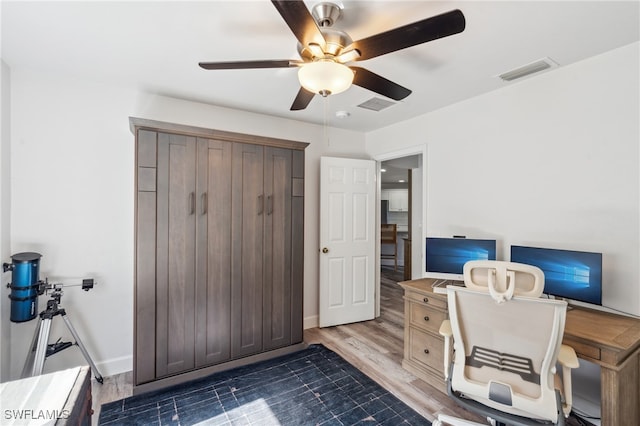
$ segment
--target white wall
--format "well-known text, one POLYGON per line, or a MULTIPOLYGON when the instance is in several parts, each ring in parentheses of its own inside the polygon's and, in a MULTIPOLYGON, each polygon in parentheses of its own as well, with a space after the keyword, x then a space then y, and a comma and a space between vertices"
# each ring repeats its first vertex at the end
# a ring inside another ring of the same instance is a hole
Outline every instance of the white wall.
MULTIPOLYGON (((9 261, 10 255, 10 117, 10 72, 4 61, 0 60, 0 207, 0 263, 9 261)), ((9 323, 10 307, 10 302, 5 292, 0 292, 0 383, 9 377, 10 363, 10 327, 9 323)), ((6 285, 10 280, 10 274, 2 274, 0 278, 0 290, 6 289, 6 285)))
MULTIPOLYGON (((364 156, 364 134, 333 129, 324 130, 319 126, 146 94, 133 89, 12 70, 11 187, 11 252, 34 251, 42 253, 41 278, 47 277, 54 282, 74 283, 87 276, 96 277, 98 286, 86 293, 77 288, 67 288, 62 300, 70 318, 104 376, 132 369, 133 311, 134 173, 134 138, 129 129, 129 116, 307 142, 312 144, 306 149, 305 216, 305 279, 304 316, 314 318, 317 314, 319 157, 323 155, 364 156)), ((11 375, 15 378, 19 375, 36 324, 36 320, 21 324, 11 324, 11 375)), ((47 359, 44 372, 84 363, 79 350, 72 348, 47 359)), ((68 334, 61 320, 54 321, 51 339, 68 334)), ((41 309, 46 299, 40 297, 41 309)))
POLYGON ((602 55, 509 85, 504 88, 381 130, 367 134, 367 152, 375 156, 390 150, 390 140, 395 149, 420 144, 427 144, 426 234, 436 236, 465 235, 473 237, 490 237, 499 239, 499 258, 508 259, 510 244, 518 244, 603 252, 603 305, 640 316, 640 259, 639 54, 639 42, 602 55))

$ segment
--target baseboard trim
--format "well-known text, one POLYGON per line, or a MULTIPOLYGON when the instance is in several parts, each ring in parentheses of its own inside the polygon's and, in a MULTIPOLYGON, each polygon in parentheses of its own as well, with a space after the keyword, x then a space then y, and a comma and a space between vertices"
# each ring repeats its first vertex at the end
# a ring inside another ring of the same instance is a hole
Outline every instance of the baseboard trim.
POLYGON ((319 327, 319 319, 318 315, 312 315, 314 316, 305 317, 303 320, 303 329, 307 330, 305 329, 315 328, 319 327))
POLYGON ((127 372, 132 371, 133 367, 133 357, 130 355, 99 362, 96 363, 96 366, 100 373, 104 377, 108 377, 127 372))

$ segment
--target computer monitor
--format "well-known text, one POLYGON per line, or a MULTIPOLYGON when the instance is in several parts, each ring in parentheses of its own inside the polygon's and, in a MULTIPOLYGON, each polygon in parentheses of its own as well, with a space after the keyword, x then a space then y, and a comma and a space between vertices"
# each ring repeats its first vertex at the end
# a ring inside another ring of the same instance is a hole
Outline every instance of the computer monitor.
POLYGON ((602 305, 602 254, 598 253, 523 246, 511 246, 511 254, 510 261, 538 266, 543 272, 545 277, 544 293, 555 296, 596 305, 602 305))
POLYGON ((452 238, 430 237, 426 238, 426 272, 425 277, 432 278, 459 281, 463 281, 463 267, 466 262, 473 260, 496 260, 496 240, 486 239, 452 238))

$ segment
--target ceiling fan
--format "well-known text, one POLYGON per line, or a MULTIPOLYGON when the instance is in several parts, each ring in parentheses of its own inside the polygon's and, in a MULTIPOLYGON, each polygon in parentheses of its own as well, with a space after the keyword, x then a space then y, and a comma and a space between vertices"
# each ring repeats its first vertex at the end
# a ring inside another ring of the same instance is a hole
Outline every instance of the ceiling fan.
POLYGON ((348 34, 332 27, 342 11, 338 5, 330 2, 323 2, 315 5, 310 13, 303 1, 279 0, 271 1, 298 40, 298 49, 301 59, 237 61, 229 62, 200 62, 199 66, 208 70, 218 70, 299 67, 298 76, 301 87, 290 109, 295 110, 305 109, 316 94, 323 96, 340 93, 354 84, 395 100, 404 99, 410 94, 410 90, 362 67, 345 65, 354 61, 361 61, 462 32, 465 28, 465 18, 460 10, 455 10, 355 41, 350 38, 348 34))

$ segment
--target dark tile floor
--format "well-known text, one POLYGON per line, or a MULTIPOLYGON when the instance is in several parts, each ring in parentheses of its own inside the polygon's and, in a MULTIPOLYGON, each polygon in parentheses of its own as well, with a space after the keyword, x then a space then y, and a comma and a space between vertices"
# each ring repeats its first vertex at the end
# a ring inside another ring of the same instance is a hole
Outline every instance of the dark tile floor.
POLYGON ((210 425, 374 425, 429 425, 430 423, 402 402, 333 352, 321 345, 311 345, 307 350, 257 364, 219 373, 197 381, 164 390, 135 396, 103 405, 101 409, 99 424, 104 425, 128 424, 181 425, 205 424, 210 425))

